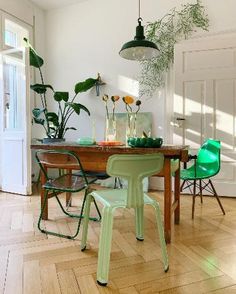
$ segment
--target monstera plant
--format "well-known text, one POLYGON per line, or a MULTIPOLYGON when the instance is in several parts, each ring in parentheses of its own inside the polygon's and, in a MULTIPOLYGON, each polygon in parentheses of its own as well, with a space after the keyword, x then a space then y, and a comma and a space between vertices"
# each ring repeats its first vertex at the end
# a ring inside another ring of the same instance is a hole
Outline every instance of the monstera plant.
POLYGON ((97 84, 97 79, 89 78, 84 81, 79 82, 75 85, 73 97, 70 98, 69 92, 57 91, 50 85, 45 83, 42 71, 42 67, 45 61, 40 57, 32 46, 27 39, 24 39, 26 43, 29 48, 30 60, 30 65, 35 68, 38 69, 40 78, 40 83, 38 83, 31 85, 31 89, 38 95, 41 101, 41 107, 34 108, 32 111, 33 118, 33 122, 40 125, 44 128, 47 138, 64 139, 66 132, 70 130, 76 130, 76 128, 72 126, 68 126, 69 120, 73 114, 80 115, 80 112, 83 111, 90 115, 89 110, 83 105, 77 102, 76 99, 78 94, 87 91, 97 84), (55 112, 49 110, 47 101, 49 93, 47 92, 51 91, 54 100, 57 105, 57 111, 55 112))

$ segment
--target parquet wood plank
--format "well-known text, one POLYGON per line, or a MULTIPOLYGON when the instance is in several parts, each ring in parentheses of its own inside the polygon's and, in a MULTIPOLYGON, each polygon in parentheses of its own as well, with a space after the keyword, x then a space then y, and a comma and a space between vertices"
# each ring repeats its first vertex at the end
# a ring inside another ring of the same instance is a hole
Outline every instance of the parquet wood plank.
POLYGON ((23 293, 26 294, 41 294, 42 292, 41 286, 40 271, 40 266, 38 261, 37 260, 33 260, 33 261, 26 262, 24 263, 23 282, 23 293))
POLYGON ((74 273, 72 270, 67 270, 69 271, 65 271, 58 273, 58 276, 61 289, 61 292, 67 294, 79 294, 81 293, 78 286, 74 273))
POLYGON ((52 294, 60 294, 61 292, 61 291, 57 274, 55 265, 51 264, 47 266, 45 266, 40 268, 41 281, 42 285, 43 293, 52 294))
POLYGON ((6 276, 7 272, 7 268, 9 255, 9 251, 6 249, 1 249, 0 252, 0 293, 4 293, 5 281, 6 276))
POLYGON ((78 285, 79 283, 80 292, 84 294, 99 294, 98 286, 97 285, 94 279, 91 275, 87 275, 85 276, 77 277, 78 285))
POLYGON ((10 254, 8 262, 6 279, 5 290, 4 294, 11 294, 15 293, 19 294, 23 293, 23 257, 21 256, 16 256, 18 257, 12 256, 10 254))
POLYGON ((209 292, 220 288, 224 288, 228 286, 234 285, 235 282, 230 278, 226 276, 220 276, 197 282, 187 285, 175 288, 172 288, 171 291, 167 290, 161 291, 158 292, 161 294, 172 293, 172 294, 176 293, 187 294, 191 293, 192 294, 200 294, 209 292))

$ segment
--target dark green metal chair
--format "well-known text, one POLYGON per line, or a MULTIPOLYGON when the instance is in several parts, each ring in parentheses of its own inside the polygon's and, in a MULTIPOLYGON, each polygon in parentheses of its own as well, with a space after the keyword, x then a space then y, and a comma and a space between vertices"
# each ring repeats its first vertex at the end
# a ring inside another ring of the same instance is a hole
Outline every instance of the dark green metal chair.
MULTIPOLYGON (((80 229, 81 221, 83 217, 83 212, 86 198, 88 193, 90 193, 93 189, 89 186, 98 179, 95 177, 90 177, 86 176, 82 166, 79 158, 77 154, 71 151, 57 150, 38 150, 35 155, 37 161, 40 167, 41 173, 43 173, 46 179, 46 183, 42 187, 44 190, 44 200, 38 222, 38 227, 41 232, 52 235, 66 238, 70 239, 74 239, 78 234, 80 229), (78 224, 76 232, 72 235, 66 235, 55 232, 49 231, 41 227, 41 223, 43 214, 46 207, 47 199, 55 197, 62 211, 69 217, 78 218, 78 224), (64 192, 76 193, 84 190, 84 194, 82 206, 79 214, 72 214, 67 211, 63 206, 58 196, 60 194, 64 192), (55 178, 50 177, 48 173, 48 169, 53 168, 62 169, 65 171, 55 178), (80 175, 76 174, 80 170, 80 175)), ((97 205, 94 200, 94 204, 98 214, 98 218, 89 218, 92 220, 97 221, 101 219, 101 215, 97 205)))
POLYGON ((211 194, 216 198, 221 209, 224 215, 225 212, 218 195, 212 183, 211 178, 219 173, 220 169, 220 150, 221 146, 220 141, 216 140, 208 139, 203 144, 199 150, 197 155, 193 156, 189 156, 190 161, 192 158, 194 161, 193 165, 188 168, 181 170, 180 177, 183 181, 180 190, 182 191, 188 188, 193 196, 192 207, 192 218, 194 218, 195 202, 195 198, 199 195, 201 199, 201 203, 203 203, 202 195, 204 190, 211 194))

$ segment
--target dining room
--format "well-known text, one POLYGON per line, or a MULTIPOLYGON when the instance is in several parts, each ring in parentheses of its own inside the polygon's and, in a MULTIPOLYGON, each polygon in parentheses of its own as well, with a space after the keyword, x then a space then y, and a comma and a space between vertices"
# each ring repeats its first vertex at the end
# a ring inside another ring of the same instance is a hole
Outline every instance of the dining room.
POLYGON ((236 148, 236 48, 235 1, 189 0, 119 0, 0 0, 0 44, 1 48, 0 85, 0 261, 0 293, 46 293, 232 293, 236 292, 236 148))

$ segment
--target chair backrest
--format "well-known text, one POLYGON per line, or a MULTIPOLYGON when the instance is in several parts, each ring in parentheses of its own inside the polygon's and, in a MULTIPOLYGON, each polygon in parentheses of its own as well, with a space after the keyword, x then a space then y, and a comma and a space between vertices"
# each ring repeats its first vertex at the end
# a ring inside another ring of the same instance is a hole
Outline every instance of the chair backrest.
POLYGON ((203 144, 198 152, 196 164, 203 169, 206 169, 207 173, 211 176, 215 175, 219 172, 220 168, 220 151, 221 145, 220 141, 211 139, 207 139, 203 144))
POLYGON ((134 207, 138 207, 142 206, 144 202, 143 195, 143 185, 142 180, 146 177, 153 175, 160 172, 163 168, 164 158, 163 154, 157 154, 133 155, 113 155, 109 157, 107 165, 107 173, 111 176, 115 176, 123 178, 128 181, 127 201, 126 206, 128 208, 134 207))
POLYGON ((50 179, 48 175, 47 170, 44 168, 55 168, 69 170, 80 170, 81 174, 84 178, 85 181, 88 185, 88 182, 86 176, 79 158, 77 154, 72 151, 62 150, 37 150, 35 154, 36 159, 38 164, 39 164, 41 170, 45 176, 48 181, 50 179))

